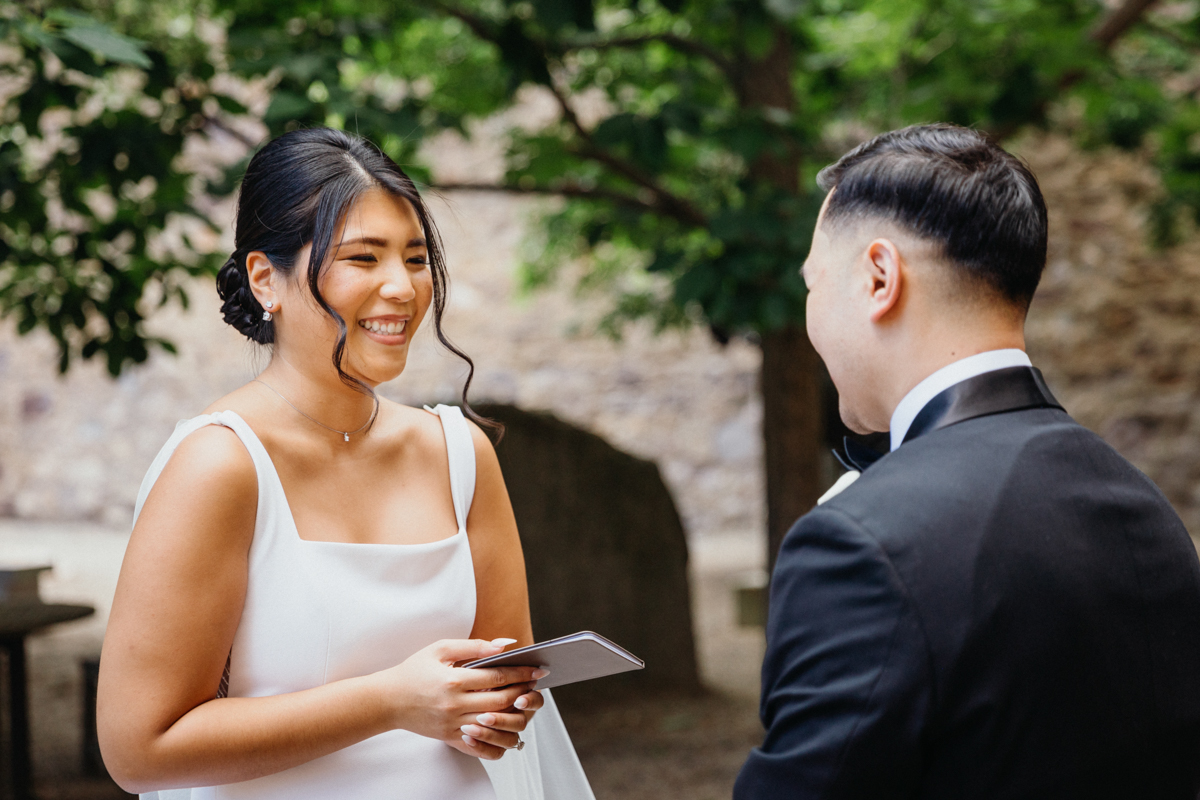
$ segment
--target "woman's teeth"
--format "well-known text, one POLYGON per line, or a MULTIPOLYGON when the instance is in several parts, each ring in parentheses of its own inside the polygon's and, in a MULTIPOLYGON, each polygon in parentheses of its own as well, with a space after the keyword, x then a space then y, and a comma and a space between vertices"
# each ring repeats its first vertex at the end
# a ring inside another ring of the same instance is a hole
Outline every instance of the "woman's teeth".
POLYGON ((393 323, 382 323, 371 320, 358 321, 359 326, 367 330, 378 334, 395 335, 404 332, 407 320, 393 323))

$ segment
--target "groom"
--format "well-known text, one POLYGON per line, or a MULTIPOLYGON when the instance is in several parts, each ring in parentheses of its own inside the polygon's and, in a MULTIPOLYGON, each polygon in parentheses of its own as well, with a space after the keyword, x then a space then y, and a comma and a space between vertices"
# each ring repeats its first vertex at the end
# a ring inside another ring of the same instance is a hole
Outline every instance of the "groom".
POLYGON ((888 132, 850 152, 818 177, 827 196, 803 273, 808 286, 807 331, 839 391, 841 419, 855 432, 890 431, 891 452, 872 464, 862 451, 852 455, 863 475, 845 490, 799 520, 782 544, 772 581, 761 711, 767 735, 738 775, 735 800, 939 798, 1195 800, 1200 789, 1200 565, 1188 533, 1152 482, 1063 411, 1024 352, 1023 322, 1046 260, 1047 216, 1035 178, 1021 162, 975 131, 942 124, 888 132))

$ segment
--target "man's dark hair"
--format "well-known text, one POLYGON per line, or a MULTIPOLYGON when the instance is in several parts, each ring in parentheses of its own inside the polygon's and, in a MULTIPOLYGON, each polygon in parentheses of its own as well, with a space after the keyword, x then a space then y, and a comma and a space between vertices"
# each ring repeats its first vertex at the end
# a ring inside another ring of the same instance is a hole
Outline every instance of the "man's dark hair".
POLYGON ((942 123, 913 126, 885 133, 855 148, 819 173, 817 181, 824 190, 836 189, 825 212, 824 222, 839 222, 866 216, 890 220, 919 236, 940 244, 944 256, 970 283, 986 285, 1023 310, 1028 309, 1045 264, 1047 248, 1047 211, 1034 175, 1024 163, 978 131, 942 123))

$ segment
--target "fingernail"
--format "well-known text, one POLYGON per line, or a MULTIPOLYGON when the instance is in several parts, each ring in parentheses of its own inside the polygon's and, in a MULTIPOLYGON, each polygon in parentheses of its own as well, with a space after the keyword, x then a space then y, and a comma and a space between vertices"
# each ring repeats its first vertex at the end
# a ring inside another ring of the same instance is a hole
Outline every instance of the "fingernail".
POLYGON ((486 727, 490 727, 494 725, 496 720, 493 714, 487 713, 480 715, 476 718, 479 725, 486 727))
POLYGON ((464 734, 462 738, 465 744, 471 747, 475 747, 475 740, 471 737, 464 734))
POLYGON ((461 729, 464 733, 474 737, 479 735, 483 732, 479 727, 468 724, 461 726, 461 729))
POLYGON ((491 640, 491 644, 503 647, 516 643, 517 639, 505 638, 499 638, 491 640))
POLYGON ((514 703, 515 708, 523 710, 528 706, 529 702, 525 696, 520 696, 514 703))
POLYGON ((546 677, 550 674, 549 670, 539 668, 535 670, 532 674, 532 678, 535 680, 539 680, 546 677))

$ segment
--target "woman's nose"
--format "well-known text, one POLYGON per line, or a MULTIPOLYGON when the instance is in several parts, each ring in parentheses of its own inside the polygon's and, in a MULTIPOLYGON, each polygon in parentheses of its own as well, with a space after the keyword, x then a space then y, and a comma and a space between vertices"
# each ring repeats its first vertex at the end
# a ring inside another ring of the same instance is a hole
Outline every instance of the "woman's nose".
POLYGON ((407 302, 415 298, 416 293, 408 270, 402 264, 395 268, 389 269, 384 282, 380 289, 380 294, 384 299, 395 300, 399 302, 407 302))

